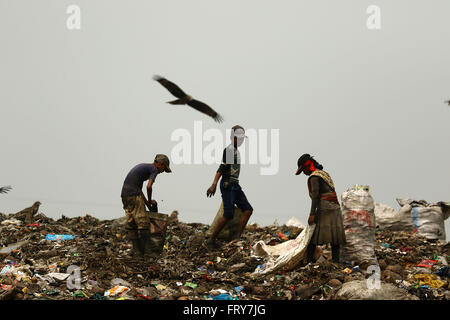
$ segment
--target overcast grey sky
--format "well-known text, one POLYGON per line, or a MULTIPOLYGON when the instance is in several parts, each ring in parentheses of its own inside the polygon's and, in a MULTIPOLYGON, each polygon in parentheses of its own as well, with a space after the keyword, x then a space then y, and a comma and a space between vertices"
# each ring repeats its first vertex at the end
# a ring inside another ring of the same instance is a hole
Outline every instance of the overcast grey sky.
MULTIPOLYGON (((396 196, 430 201, 450 201, 449 107, 443 101, 450 98, 450 4, 449 0, 421 1, 342 0, 338 1, 189 0, 183 1, 44 0, 40 1, 0 0, 0 102, 1 154, 0 185, 12 185, 14 190, 0 197, 0 212, 16 212, 38 200, 42 202, 41 211, 54 218, 90 214, 100 218, 111 219, 123 216, 120 193, 124 177, 135 164, 152 161, 156 153, 170 154, 175 143, 170 138, 173 131, 181 127, 193 132, 194 121, 202 120, 204 130, 211 128, 226 129, 238 123, 246 128, 280 129, 280 167, 277 175, 261 176, 259 165, 242 165, 240 181, 255 212, 250 221, 265 225, 277 219, 281 224, 294 215, 306 224, 310 203, 304 175, 294 176, 297 158, 304 153, 312 153, 333 177, 339 195, 356 183, 369 185, 375 201, 398 208, 396 196), (225 120, 221 125, 192 109, 164 104, 173 97, 150 77, 160 73, 221 113, 225 120), (68 30, 66 9, 73 3, 81 8, 81 30, 68 30), (381 10, 381 30, 369 30, 366 25, 368 5, 378 5, 381 10)), ((220 191, 212 198, 206 198, 206 190, 212 182, 218 165, 172 165, 173 174, 159 174, 153 192, 162 213, 178 210, 182 221, 211 223, 220 204, 220 191)))

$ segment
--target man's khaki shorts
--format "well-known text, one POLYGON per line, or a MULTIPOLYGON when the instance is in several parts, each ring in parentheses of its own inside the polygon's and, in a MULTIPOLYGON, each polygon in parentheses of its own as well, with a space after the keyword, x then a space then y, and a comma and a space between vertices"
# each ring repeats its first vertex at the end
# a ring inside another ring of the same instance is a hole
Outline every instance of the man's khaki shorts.
POLYGON ((126 222, 126 228, 130 230, 135 229, 145 229, 150 230, 150 219, 146 211, 146 208, 143 196, 141 195, 136 196, 122 197, 123 207, 125 211, 127 219, 126 222))

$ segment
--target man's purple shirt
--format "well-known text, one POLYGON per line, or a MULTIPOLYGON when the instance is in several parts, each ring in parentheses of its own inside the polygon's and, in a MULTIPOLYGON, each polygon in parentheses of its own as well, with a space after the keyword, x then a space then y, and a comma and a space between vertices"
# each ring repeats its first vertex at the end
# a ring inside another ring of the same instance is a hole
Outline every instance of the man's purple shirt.
POLYGON ((132 168, 126 177, 122 188, 121 197, 136 196, 141 194, 142 188, 144 181, 151 179, 155 180, 158 174, 158 170, 153 164, 149 163, 143 163, 139 164, 132 168))

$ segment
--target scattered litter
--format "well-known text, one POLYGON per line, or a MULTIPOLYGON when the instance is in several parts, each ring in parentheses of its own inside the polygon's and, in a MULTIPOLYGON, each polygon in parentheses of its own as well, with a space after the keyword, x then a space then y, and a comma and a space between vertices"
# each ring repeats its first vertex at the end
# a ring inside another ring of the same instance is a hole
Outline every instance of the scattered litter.
POLYGON ((113 296, 121 294, 128 291, 130 289, 124 286, 116 286, 106 291, 104 295, 107 296, 113 296))
POLYGON ((74 235, 60 234, 47 234, 45 239, 47 240, 54 241, 71 240, 75 238, 75 236, 74 235))
MULTIPOLYGON (((71 218, 64 217, 56 221, 41 214, 34 216, 34 225, 16 224, 0 225, 0 252, 6 252, 0 258, 0 299, 37 300, 41 299, 60 300, 268 300, 276 299, 291 300, 310 299, 314 300, 374 298, 402 299, 444 300, 450 296, 448 287, 449 277, 448 261, 450 253, 450 245, 443 241, 432 241, 411 231, 398 231, 378 230, 375 234, 374 250, 381 273, 381 285, 387 292, 362 292, 354 281, 367 285, 370 272, 378 272, 361 263, 338 264, 331 262, 331 247, 326 245, 316 247, 316 262, 306 263, 304 253, 297 250, 307 244, 307 234, 312 232, 311 225, 303 229, 292 226, 274 224, 262 227, 255 224, 248 225, 239 240, 231 242, 218 241, 219 249, 205 248, 204 244, 209 225, 198 223, 168 222, 164 239, 167 248, 155 259, 132 259, 131 252, 132 244, 128 239, 123 218, 112 220, 100 220, 88 215, 71 218), (46 240, 46 235, 69 236, 71 241, 46 240), (254 253, 261 248, 267 250, 260 255, 254 253), (304 239, 303 246, 297 240, 304 239), (273 240, 275 245, 267 245, 273 240)), ((0 212, 0 221, 11 220, 4 217, 0 212)))
POLYGON ((198 287, 198 285, 194 283, 188 282, 187 281, 184 285, 184 286, 193 288, 194 289, 198 287))
POLYGON ((432 268, 433 265, 436 264, 437 261, 435 260, 423 260, 416 266, 421 267, 432 268))

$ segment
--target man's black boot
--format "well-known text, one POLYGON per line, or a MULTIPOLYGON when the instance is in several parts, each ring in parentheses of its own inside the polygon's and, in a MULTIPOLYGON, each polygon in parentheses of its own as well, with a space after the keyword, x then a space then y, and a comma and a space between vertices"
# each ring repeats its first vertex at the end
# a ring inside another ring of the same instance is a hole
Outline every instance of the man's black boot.
POLYGON ((133 248, 132 249, 132 257, 135 258, 139 259, 143 258, 144 254, 144 252, 142 244, 138 237, 138 231, 136 230, 129 230, 128 232, 128 236, 132 243, 133 248))
POLYGON ((147 259, 157 258, 159 255, 157 246, 155 243, 153 235, 152 237, 149 230, 140 230, 140 240, 142 241, 143 245, 144 257, 147 259))

